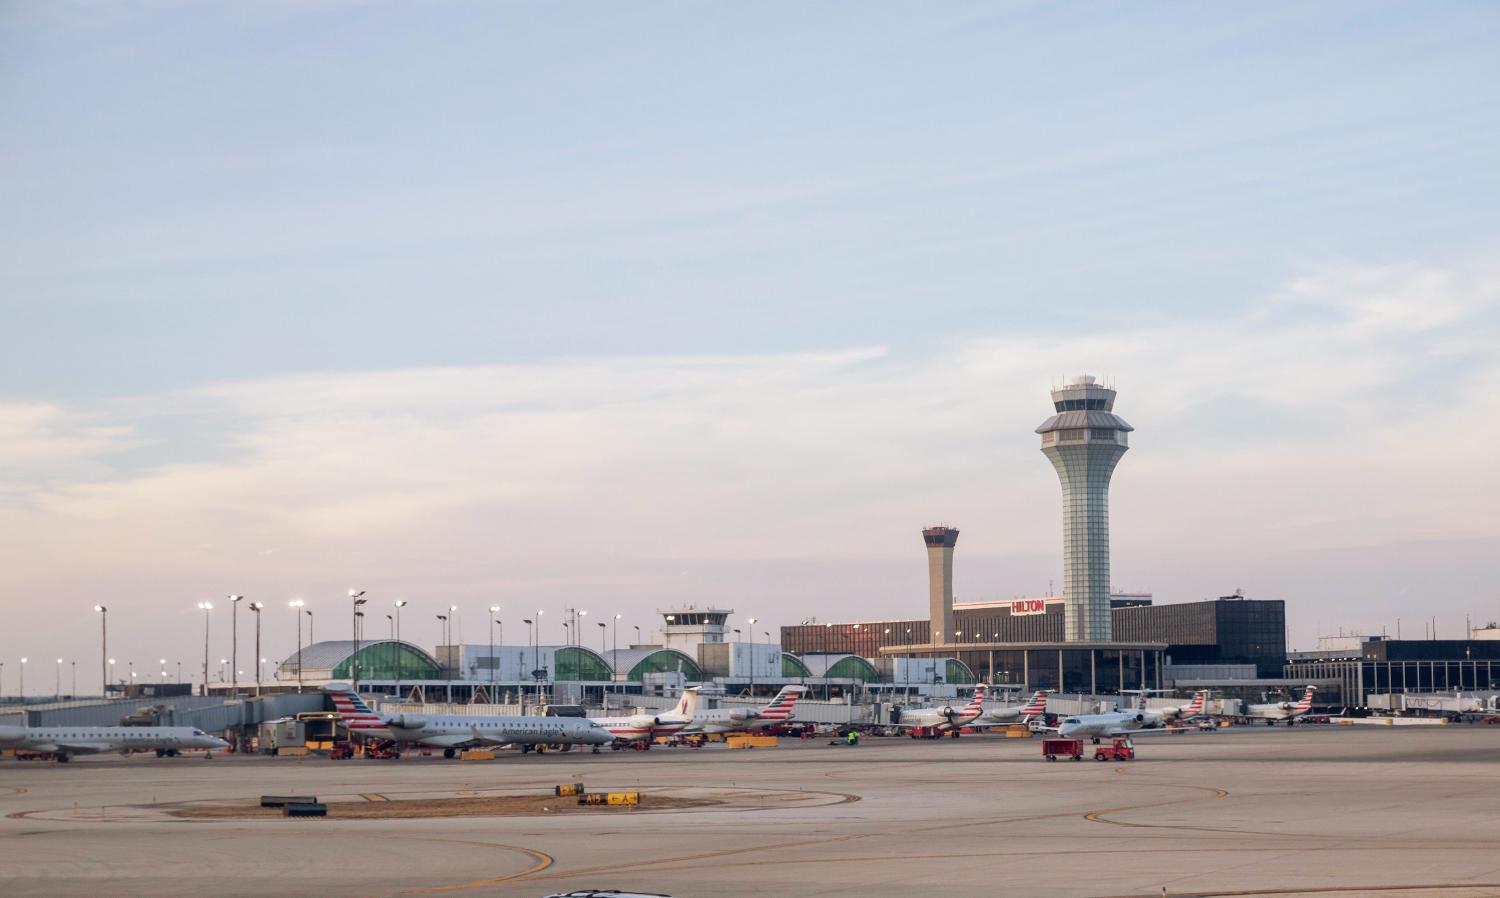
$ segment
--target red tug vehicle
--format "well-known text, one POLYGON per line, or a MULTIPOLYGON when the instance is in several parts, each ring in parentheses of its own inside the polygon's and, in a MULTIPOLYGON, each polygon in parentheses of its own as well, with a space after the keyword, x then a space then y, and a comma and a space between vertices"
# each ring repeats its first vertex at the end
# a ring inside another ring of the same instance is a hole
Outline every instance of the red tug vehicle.
POLYGON ((1094 757, 1096 761, 1129 761, 1134 759, 1136 755, 1131 740, 1127 737, 1115 737, 1109 746, 1099 746, 1095 751, 1094 757))

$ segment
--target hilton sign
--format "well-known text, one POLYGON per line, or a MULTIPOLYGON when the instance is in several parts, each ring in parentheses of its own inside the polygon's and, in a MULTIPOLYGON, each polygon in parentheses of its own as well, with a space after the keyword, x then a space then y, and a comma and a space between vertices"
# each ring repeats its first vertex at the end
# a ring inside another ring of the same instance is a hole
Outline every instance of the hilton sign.
POLYGON ((1011 601, 1010 606, 1010 612, 1012 616, 1046 614, 1046 601, 1042 599, 1022 599, 1011 601))

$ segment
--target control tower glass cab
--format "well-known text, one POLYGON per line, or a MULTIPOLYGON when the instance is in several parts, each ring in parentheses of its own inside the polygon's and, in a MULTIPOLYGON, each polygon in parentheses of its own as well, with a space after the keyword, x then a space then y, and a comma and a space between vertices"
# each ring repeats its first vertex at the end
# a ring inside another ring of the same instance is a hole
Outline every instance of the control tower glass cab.
POLYGON ((1051 391, 1055 414, 1035 430, 1041 437, 1041 449, 1054 466, 1060 481, 1063 504, 1064 554, 1065 640, 1069 641, 1107 641, 1111 640, 1108 493, 1114 467, 1128 448, 1128 433, 1134 429, 1113 411, 1117 391, 1098 384, 1093 376, 1071 378, 1066 384, 1051 391))
POLYGON ((734 613, 732 609, 700 609, 690 606, 683 609, 670 609, 657 611, 663 616, 663 647, 677 649, 697 657, 697 646, 704 643, 724 643, 728 618, 734 613))

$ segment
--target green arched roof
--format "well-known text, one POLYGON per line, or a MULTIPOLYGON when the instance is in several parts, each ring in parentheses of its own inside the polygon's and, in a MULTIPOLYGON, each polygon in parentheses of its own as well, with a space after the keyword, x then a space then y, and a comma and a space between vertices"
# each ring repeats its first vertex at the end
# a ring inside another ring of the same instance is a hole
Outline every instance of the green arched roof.
POLYGON ((362 645, 357 653, 346 653, 331 669, 330 678, 336 680, 351 679, 351 669, 354 658, 358 658, 359 675, 361 680, 390 680, 407 679, 422 680, 442 678, 441 670, 435 659, 415 646, 402 642, 386 640, 362 645))
POLYGON ((554 679, 569 681, 612 681, 612 673, 606 659, 589 649, 581 646, 566 646, 556 649, 554 679))
POLYGON ((865 659, 855 655, 849 655, 830 666, 823 676, 830 679, 844 678, 860 680, 866 682, 879 680, 878 671, 865 659))
POLYGON ((782 677, 808 677, 812 676, 806 664, 798 657, 789 653, 781 654, 782 662, 782 677))
POLYGON ((971 669, 963 661, 951 658, 946 660, 945 682, 949 684, 975 684, 976 679, 971 669))
POLYGON ((627 679, 638 682, 642 680, 645 674, 676 671, 680 669, 687 680, 693 682, 703 681, 704 677, 697 663, 687 654, 674 649, 663 648, 652 651, 633 666, 628 673, 627 679))

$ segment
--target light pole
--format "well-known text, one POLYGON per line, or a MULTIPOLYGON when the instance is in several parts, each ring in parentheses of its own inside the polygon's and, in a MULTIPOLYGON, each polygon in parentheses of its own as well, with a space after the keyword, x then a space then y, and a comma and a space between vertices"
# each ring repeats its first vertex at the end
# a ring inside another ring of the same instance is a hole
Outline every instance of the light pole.
MULTIPOLYGON (((495 661, 495 623, 495 617, 499 612, 499 604, 492 604, 489 608, 489 701, 491 706, 495 701, 495 674, 499 669, 499 661, 495 661)), ((501 631, 499 631, 499 643, 505 646, 505 635, 504 624, 501 624, 501 631)))
MULTIPOLYGON (((225 658, 220 658, 220 682, 223 683, 226 679, 226 668, 229 663, 229 659, 225 658)), ((133 668, 133 661, 132 664, 132 677, 134 677, 133 668)))
POLYGON ((166 682, 167 672, 166 667, 168 659, 162 658, 159 661, 161 681, 164 685, 166 682))
POLYGON ((209 638, 210 614, 213 607, 212 603, 207 601, 198 603, 198 608, 204 612, 205 630, 203 672, 203 695, 207 696, 209 692, 209 638))
MULTIPOLYGON (((249 602, 249 609, 255 613, 256 626, 255 647, 255 656, 257 660, 256 675, 256 697, 261 696, 263 667, 264 660, 261 656, 261 613, 265 606, 262 602, 249 602)), ((162 664, 166 665, 164 658, 162 664)))
POLYGON ((58 657, 55 672, 55 688, 54 701, 60 701, 60 679, 61 669, 64 659, 58 657))
POLYGON ((298 690, 301 694, 303 687, 303 676, 302 671, 303 665, 301 656, 302 646, 302 630, 301 626, 302 614, 302 609, 305 604, 304 600, 296 598, 287 602, 293 611, 297 621, 297 670, 298 690))
POLYGON ((574 634, 576 645, 583 646, 583 632, 581 629, 582 617, 586 617, 588 612, 585 610, 579 610, 576 615, 574 621, 574 634))
POLYGON ((365 594, 364 590, 349 589, 348 594, 352 603, 351 613, 352 611, 351 623, 353 634, 353 652, 351 656, 351 677, 353 690, 357 695, 359 684, 359 656, 360 644, 359 619, 362 615, 358 609, 367 601, 362 598, 365 594))
POLYGON ((101 624, 101 667, 102 697, 107 697, 108 689, 108 673, 106 664, 107 654, 107 607, 100 605, 95 605, 94 610, 100 614, 101 624))
POLYGON ((636 633, 636 645, 641 645, 641 627, 637 625, 633 627, 636 633))
POLYGON ((759 619, 752 617, 747 619, 750 627, 751 650, 750 665, 750 696, 754 697, 757 658, 755 651, 754 627, 759 619))
MULTIPOLYGON (((446 662, 451 654, 451 650, 447 646, 448 619, 447 615, 440 614, 435 617, 440 623, 440 639, 442 640, 444 651, 442 657, 442 662, 446 662)), ((442 668, 446 673, 446 664, 442 664, 442 668)))
POLYGON ((227 597, 231 604, 232 612, 232 639, 231 662, 231 692, 237 695, 237 613, 238 603, 244 599, 244 595, 231 595, 227 597))
POLYGON ((108 679, 110 683, 114 683, 114 667, 117 660, 111 657, 107 660, 108 666, 108 679))
POLYGON ((394 601, 395 613, 395 638, 398 644, 397 649, 397 675, 396 694, 399 699, 401 691, 401 682, 404 669, 404 652, 399 644, 401 639, 400 632, 400 624, 401 608, 407 604, 407 600, 399 599, 394 601))
POLYGON ((393 642, 395 638, 394 619, 393 614, 386 614, 388 622, 389 633, 389 637, 393 642))
MULTIPOLYGON (((534 621, 531 619, 523 619, 523 621, 528 627, 528 643, 532 642, 534 638, 534 621)), ((525 693, 524 686, 524 677, 521 684, 521 693, 523 706, 525 693)), ((524 653, 522 657, 524 660, 524 653)), ((535 668, 535 661, 533 666, 535 668)))
POLYGON ((617 662, 618 644, 617 640, 618 630, 618 623, 623 615, 616 613, 613 618, 612 631, 612 649, 610 666, 611 670, 611 691, 617 691, 616 683, 617 679, 617 662))
POLYGON ((24 707, 24 700, 25 696, 24 687, 24 679, 25 665, 29 662, 27 657, 20 658, 19 679, 19 696, 24 707))
POLYGON ((76 698, 78 694, 77 691, 77 681, 76 677, 77 671, 77 661, 74 660, 70 662, 71 683, 70 690, 70 695, 76 698))
POLYGON ((308 618, 308 638, 307 643, 310 645, 316 643, 314 623, 315 623, 314 613, 311 609, 307 609, 306 614, 308 618))

